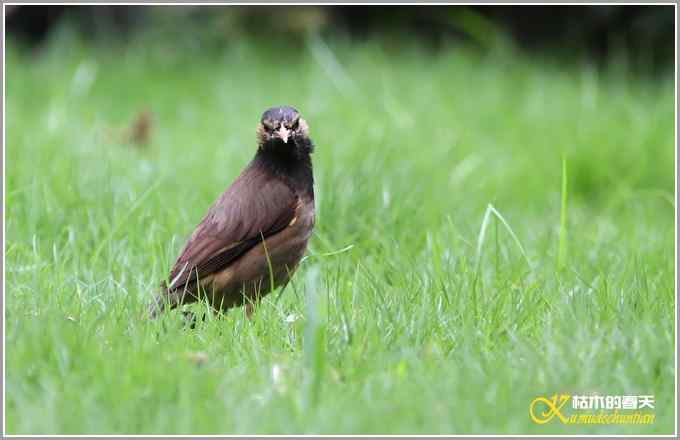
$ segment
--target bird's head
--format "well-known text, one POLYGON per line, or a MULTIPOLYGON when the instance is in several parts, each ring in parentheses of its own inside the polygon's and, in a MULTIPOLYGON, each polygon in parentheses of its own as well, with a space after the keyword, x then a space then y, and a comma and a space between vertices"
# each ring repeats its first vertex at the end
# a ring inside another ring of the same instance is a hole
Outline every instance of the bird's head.
POLYGON ((288 149, 297 153, 311 153, 313 148, 309 135, 307 122, 301 118, 299 112, 294 108, 287 106, 269 108, 263 113, 261 120, 257 127, 257 138, 259 147, 269 149, 288 149))

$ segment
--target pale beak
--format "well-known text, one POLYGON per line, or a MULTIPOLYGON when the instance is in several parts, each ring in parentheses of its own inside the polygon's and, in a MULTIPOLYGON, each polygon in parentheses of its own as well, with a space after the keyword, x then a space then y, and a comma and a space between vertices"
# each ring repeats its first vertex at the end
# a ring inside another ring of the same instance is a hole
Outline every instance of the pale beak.
POLYGON ((290 134, 290 130, 288 130, 285 126, 281 125, 281 127, 276 132, 281 139, 282 139, 284 143, 287 143, 290 134))

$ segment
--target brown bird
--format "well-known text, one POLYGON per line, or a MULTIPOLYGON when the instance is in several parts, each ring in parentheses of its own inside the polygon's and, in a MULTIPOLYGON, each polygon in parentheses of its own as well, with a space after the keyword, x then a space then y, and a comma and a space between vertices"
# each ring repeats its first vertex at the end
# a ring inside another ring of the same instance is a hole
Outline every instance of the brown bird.
POLYGON ((309 137, 307 123, 293 107, 284 106, 272 108, 264 112, 257 127, 257 152, 250 163, 210 208, 187 242, 173 266, 168 278, 169 283, 162 283, 162 290, 150 306, 150 316, 154 317, 167 308, 173 308, 205 298, 218 313, 247 303, 248 316, 252 311, 252 304, 275 288, 286 284, 296 269, 305 251, 314 226, 315 214, 311 154, 314 146, 309 137))

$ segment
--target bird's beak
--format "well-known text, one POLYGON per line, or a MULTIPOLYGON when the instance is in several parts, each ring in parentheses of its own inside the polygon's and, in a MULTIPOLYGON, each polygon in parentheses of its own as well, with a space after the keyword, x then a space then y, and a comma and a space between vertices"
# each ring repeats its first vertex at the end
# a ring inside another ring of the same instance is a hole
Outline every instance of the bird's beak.
POLYGON ((282 139, 284 143, 287 143, 290 134, 290 130, 288 130, 285 126, 281 125, 281 126, 276 132, 281 139, 282 139))

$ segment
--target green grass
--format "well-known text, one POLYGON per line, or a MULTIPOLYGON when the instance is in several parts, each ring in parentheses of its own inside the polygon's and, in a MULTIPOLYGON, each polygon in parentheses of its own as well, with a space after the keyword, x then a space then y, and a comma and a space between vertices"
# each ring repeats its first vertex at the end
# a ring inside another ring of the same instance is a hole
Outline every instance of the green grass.
POLYGON ((508 47, 482 52, 451 45, 434 52, 406 42, 311 40, 301 44, 235 40, 224 49, 139 38, 125 48, 83 43, 65 34, 40 52, 25 52, 10 40, 6 68, 6 428, 8 433, 170 433, 193 434, 224 433, 671 433, 674 429, 674 85, 671 75, 647 79, 631 74, 624 63, 614 59, 603 68, 528 56, 508 47), (145 305, 203 213, 255 153, 255 125, 264 108, 283 103, 297 107, 309 122, 316 150, 317 225, 306 260, 283 295, 270 295, 249 322, 238 309, 221 319, 210 316, 194 330, 183 328, 178 312, 151 323, 141 318, 145 305), (542 426, 531 423, 528 410, 532 398, 557 394, 656 395, 655 424, 563 426, 556 419, 542 426), (150 146, 140 149, 120 141, 119 131, 146 106, 157 115, 150 146))

